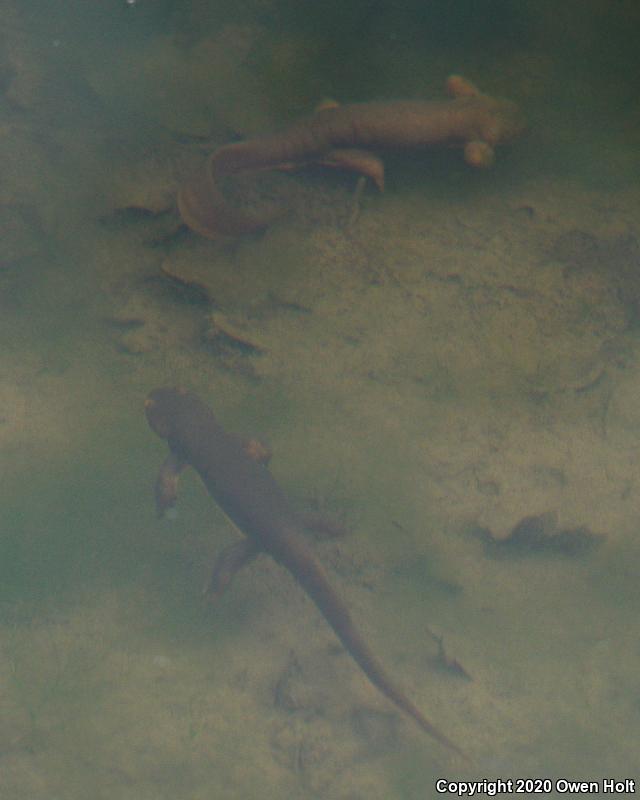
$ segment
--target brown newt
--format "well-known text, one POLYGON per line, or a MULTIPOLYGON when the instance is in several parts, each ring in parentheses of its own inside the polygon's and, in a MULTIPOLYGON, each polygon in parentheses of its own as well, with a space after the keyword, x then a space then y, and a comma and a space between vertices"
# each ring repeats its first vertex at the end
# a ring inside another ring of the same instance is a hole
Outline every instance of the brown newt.
POLYGON ((196 470, 211 496, 245 537, 222 552, 214 568, 210 588, 216 595, 224 590, 236 572, 261 552, 266 552, 287 569, 314 602, 342 643, 373 685, 399 708, 415 720, 419 727, 453 752, 463 755, 461 749, 434 726, 394 683, 353 624, 348 608, 330 584, 324 569, 305 541, 302 531, 303 525, 289 503, 283 491, 269 471, 261 454, 252 456, 253 448, 238 436, 227 432, 221 427, 210 408, 194 394, 182 388, 160 388, 151 393, 145 403, 147 421, 155 433, 167 440, 170 453, 160 471, 156 487, 157 509, 162 512, 175 503, 178 475, 188 464, 196 470))
POLYGON ((510 101, 485 95, 474 84, 455 74, 447 79, 446 88, 452 99, 445 101, 397 101, 323 106, 314 114, 277 133, 222 146, 211 154, 201 171, 178 190, 178 207, 183 220, 189 228, 206 237, 239 236, 266 227, 278 214, 253 216, 228 204, 218 184, 223 178, 243 171, 291 167, 314 163, 343 167, 369 176, 381 190, 384 185, 384 165, 368 148, 413 148, 439 144, 463 147, 466 162, 475 167, 488 167, 494 162, 494 147, 509 141, 524 131, 523 119, 516 105, 510 101))

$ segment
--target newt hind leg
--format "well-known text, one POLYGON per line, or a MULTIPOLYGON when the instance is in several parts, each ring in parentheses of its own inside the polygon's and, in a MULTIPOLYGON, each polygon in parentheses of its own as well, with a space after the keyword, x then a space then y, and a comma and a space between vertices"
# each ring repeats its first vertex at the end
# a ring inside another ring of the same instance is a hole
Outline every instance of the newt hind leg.
POLYGON ((229 586, 237 572, 252 561, 261 551, 259 544, 251 539, 245 537, 223 549, 218 556, 214 565, 210 579, 204 589, 203 593, 216 601, 229 586))

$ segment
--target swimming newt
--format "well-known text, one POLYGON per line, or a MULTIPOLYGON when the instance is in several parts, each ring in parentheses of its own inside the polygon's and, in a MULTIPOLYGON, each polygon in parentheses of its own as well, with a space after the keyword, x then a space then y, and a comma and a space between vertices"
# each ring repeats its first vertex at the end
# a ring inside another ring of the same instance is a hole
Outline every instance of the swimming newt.
POLYGON ((450 750, 462 755, 460 748, 434 726, 393 682, 354 625, 348 608, 330 584, 324 569, 305 541, 302 532, 303 525, 289 503, 283 491, 267 468, 264 457, 237 435, 225 432, 210 409, 194 394, 182 388, 160 388, 151 393, 145 403, 146 418, 153 431, 169 443, 169 455, 162 467, 156 485, 157 508, 161 513, 175 503, 179 472, 189 464, 196 470, 211 496, 245 537, 222 552, 214 568, 210 588, 216 595, 225 589, 236 572, 261 552, 269 554, 291 574, 314 602, 342 643, 373 685, 399 708, 415 720, 420 728, 450 750))
POLYGON ((384 166, 379 157, 367 148, 413 148, 439 144, 463 147, 466 162, 475 167, 488 167, 494 162, 494 147, 509 141, 524 131, 524 122, 516 105, 510 101, 482 94, 476 86, 459 75, 447 79, 446 88, 452 99, 445 101, 397 101, 323 106, 314 114, 277 133, 226 145, 214 151, 198 174, 180 188, 177 200, 180 214, 188 227, 205 237, 238 236, 266 227, 277 214, 253 216, 230 205, 219 187, 220 179, 243 171, 300 166, 307 163, 317 163, 347 168, 368 176, 382 191, 384 184, 384 166))

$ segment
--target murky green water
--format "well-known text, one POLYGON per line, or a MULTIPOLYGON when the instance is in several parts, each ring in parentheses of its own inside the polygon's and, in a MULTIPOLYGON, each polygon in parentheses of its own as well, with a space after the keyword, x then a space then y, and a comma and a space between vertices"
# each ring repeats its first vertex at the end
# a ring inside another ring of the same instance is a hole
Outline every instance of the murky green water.
POLYGON ((0 506, 0 796, 5 800, 312 798, 408 800, 436 797, 436 780, 550 778, 591 780, 636 778, 640 722, 639 647, 640 303, 638 13, 633 3, 411 2, 314 3, 268 0, 231 4, 149 0, 51 3, 0 1, 0 506), (274 451, 271 469, 298 507, 342 522, 347 537, 312 543, 376 653, 419 707, 472 757, 460 764, 398 714, 369 684, 293 580, 265 557, 252 564, 215 607, 200 595, 217 552, 237 536, 192 473, 184 476, 176 520, 154 517, 153 481, 166 452, 144 421, 143 398, 162 384, 187 384, 211 404, 225 426, 265 440, 274 451), (521 104, 531 125, 527 135, 499 151, 492 171, 473 171, 455 149, 385 153, 386 193, 356 191, 356 177, 319 168, 242 176, 234 190, 241 204, 277 199, 289 212, 260 236, 212 243, 182 230, 174 207, 176 189, 214 147, 286 124, 328 97, 342 102, 399 97, 439 98, 452 71, 521 104))

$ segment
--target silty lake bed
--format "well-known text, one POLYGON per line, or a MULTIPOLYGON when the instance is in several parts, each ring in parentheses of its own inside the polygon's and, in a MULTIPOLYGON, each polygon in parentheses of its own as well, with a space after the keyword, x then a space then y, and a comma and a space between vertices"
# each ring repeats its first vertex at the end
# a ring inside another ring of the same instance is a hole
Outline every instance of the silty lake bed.
POLYGON ((0 137, 0 447, 2 470, 0 637, 0 793, 7 798, 304 798, 420 798, 437 796, 435 781, 535 777, 593 780, 634 778, 640 712, 638 682, 639 454, 640 432, 638 105, 628 33, 638 21, 636 8, 592 2, 547 11, 545 4, 489 3, 482 18, 465 2, 443 15, 442 8, 338 6, 317 17, 285 4, 138 3, 76 3, 53 11, 40 2, 1 2, 0 137), (150 389, 166 384, 186 384, 212 405, 225 427, 265 441, 274 452, 270 468, 298 508, 337 520, 347 536, 310 541, 376 654, 421 710, 473 758, 472 766, 456 762, 381 698, 339 646, 332 631, 291 577, 266 557, 254 562, 214 607, 201 594, 217 553, 237 536, 193 474, 183 477, 176 519, 156 519, 152 486, 166 450, 144 423, 143 402, 150 389), (345 102, 381 97, 439 97, 451 71, 522 105, 530 132, 498 153, 492 171, 471 171, 457 149, 385 154, 386 192, 356 191, 356 176, 319 169, 241 176, 228 190, 241 205, 275 200, 289 212, 261 235, 214 243, 183 232, 173 205, 177 187, 214 147, 289 123, 329 96, 345 102))

